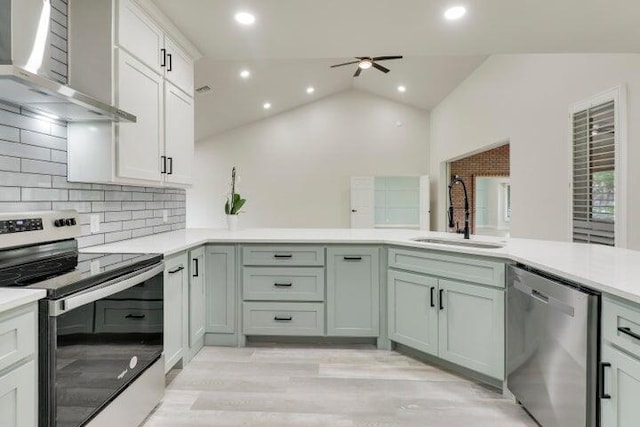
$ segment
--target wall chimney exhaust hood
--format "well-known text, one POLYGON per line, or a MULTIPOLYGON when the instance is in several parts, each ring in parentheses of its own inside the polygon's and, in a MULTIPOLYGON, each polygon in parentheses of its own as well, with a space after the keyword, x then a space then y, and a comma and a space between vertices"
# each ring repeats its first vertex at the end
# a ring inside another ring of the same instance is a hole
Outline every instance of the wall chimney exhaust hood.
POLYGON ((59 49, 54 53, 59 57, 55 60, 53 51, 58 48, 52 47, 52 7, 49 0, 0 0, 0 100, 19 106, 48 118, 68 122, 95 121, 136 122, 136 116, 104 103, 93 97, 77 91, 64 84, 66 76, 56 74, 53 70, 61 55, 68 56, 59 49))

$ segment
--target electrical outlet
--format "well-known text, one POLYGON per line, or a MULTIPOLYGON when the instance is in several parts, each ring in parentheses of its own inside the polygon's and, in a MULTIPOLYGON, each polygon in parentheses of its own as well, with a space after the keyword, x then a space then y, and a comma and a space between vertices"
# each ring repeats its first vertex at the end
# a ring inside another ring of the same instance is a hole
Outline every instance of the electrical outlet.
POLYGON ((168 222, 168 210, 164 209, 166 210, 163 210, 163 214, 162 219, 163 217, 163 222, 168 222))
POLYGON ((100 230, 100 216, 97 214, 92 214, 90 217, 90 229, 91 233, 98 233, 100 230))

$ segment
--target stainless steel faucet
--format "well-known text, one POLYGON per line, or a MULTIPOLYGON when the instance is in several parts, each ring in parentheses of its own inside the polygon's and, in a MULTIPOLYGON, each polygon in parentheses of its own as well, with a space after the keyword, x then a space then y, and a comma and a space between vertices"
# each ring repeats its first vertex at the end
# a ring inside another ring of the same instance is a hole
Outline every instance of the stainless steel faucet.
POLYGON ((461 184, 463 188, 464 192, 465 225, 464 230, 464 239, 470 239, 470 227, 469 223, 470 213, 470 209, 467 188, 463 180, 457 175, 455 175, 448 187, 449 189, 449 210, 448 214, 449 218, 449 228, 453 228, 455 226, 453 217, 454 211, 452 196, 452 192, 453 188, 456 184, 461 184))

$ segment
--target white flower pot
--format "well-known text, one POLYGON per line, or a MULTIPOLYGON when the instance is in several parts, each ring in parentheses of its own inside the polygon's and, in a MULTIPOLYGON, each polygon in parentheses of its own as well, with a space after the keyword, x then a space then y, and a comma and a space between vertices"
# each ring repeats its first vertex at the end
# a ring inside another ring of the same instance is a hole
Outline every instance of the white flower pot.
POLYGON ((236 231, 238 226, 238 215, 227 215, 227 219, 228 229, 230 231, 236 231))

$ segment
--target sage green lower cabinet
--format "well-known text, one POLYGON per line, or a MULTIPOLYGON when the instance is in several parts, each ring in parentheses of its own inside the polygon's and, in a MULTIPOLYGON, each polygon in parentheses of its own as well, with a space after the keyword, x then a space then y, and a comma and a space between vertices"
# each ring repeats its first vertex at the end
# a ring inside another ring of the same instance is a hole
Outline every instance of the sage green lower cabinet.
POLYGON ((206 300, 205 295, 206 271, 205 258, 205 251, 204 247, 200 247, 189 252, 189 347, 193 352, 199 350, 194 347, 201 347, 205 331, 205 304, 206 300))
POLYGON ((236 332, 235 312, 236 300, 236 270, 235 247, 231 246, 206 246, 206 332, 211 333, 232 334, 236 332))
POLYGON ((453 363, 501 380, 504 380, 504 329, 505 325, 504 290, 490 288, 447 280, 438 280, 439 290, 439 340, 438 351, 439 357, 453 363))
POLYGON ((439 313, 437 303, 438 280, 430 277, 403 272, 389 271, 388 276, 388 312, 389 338, 394 341, 436 356, 438 355, 438 317, 439 313))
POLYGON ((182 253, 165 260, 164 287, 164 340, 165 374, 186 356, 185 349, 188 345, 188 258, 186 253, 182 253))
POLYGON ((5 427, 33 427, 37 426, 36 415, 38 411, 36 401, 36 362, 32 360, 4 374, 0 374, 0 426, 5 427))
POLYGON ((37 391, 37 347, 38 333, 37 329, 38 319, 37 303, 32 303, 4 312, 0 314, 0 427, 37 427, 38 404, 37 391))
POLYGON ((243 302, 243 334, 248 335, 297 336, 324 336, 324 303, 288 302, 284 303, 270 302, 243 302))
POLYGON ((369 337, 379 337, 380 302, 379 259, 379 249, 368 247, 338 247, 327 249, 327 336, 369 337))
POLYGON ((603 345, 601 358, 603 362, 611 364, 604 371, 604 392, 611 398, 601 400, 601 427, 636 427, 640 425, 640 360, 633 357, 609 345, 603 345))

